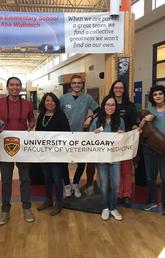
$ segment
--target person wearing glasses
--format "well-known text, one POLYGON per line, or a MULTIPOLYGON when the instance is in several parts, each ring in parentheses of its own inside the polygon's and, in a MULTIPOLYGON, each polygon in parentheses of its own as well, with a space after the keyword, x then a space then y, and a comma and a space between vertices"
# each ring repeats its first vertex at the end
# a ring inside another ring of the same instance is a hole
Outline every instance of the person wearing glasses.
MULTIPOLYGON (((102 209, 101 218, 104 220, 108 220, 111 214, 114 219, 122 221, 123 217, 117 209, 117 203, 119 186, 120 178, 120 161, 110 163, 102 162, 96 164, 98 172, 100 185, 100 189, 102 202, 102 209)), ((124 120, 120 116, 117 106, 117 101, 113 95, 107 95, 103 100, 101 104, 101 109, 97 117, 93 121, 90 127, 90 131, 94 131, 96 133, 100 133, 104 132, 107 133, 116 132, 121 133, 125 131, 124 120)))
MULTIPOLYGON (((147 178, 148 194, 148 200, 143 209, 147 211, 157 207, 156 192, 156 179, 158 171, 159 170, 160 171, 161 187, 161 202, 160 213, 165 216, 165 160, 163 154, 158 153, 148 145, 144 143, 143 148, 143 152, 147 178)), ((165 135, 165 88, 162 84, 154 87, 153 86, 150 90, 149 96, 149 100, 151 104, 148 109, 150 113, 143 118, 144 122, 151 122, 153 126, 157 128, 161 133, 165 135)))
MULTIPOLYGON (((84 88, 83 80, 81 76, 75 74, 71 78, 71 92, 63 95, 60 98, 61 109, 63 110, 67 117, 69 122, 70 126, 72 132, 83 132, 85 128, 89 127, 90 124, 93 117, 92 116, 88 116, 88 111, 90 110, 95 114, 99 111, 99 107, 97 103, 93 98, 93 97, 87 94, 82 92, 83 86, 84 88)), ((64 174, 64 191, 65 197, 69 197, 73 193, 75 197, 81 197, 81 193, 79 189, 79 182, 85 168, 85 163, 78 163, 77 168, 75 172, 72 186, 70 183, 68 164, 66 164, 66 170, 64 174)))
MULTIPOLYGON (((114 81, 110 89, 109 94, 114 96, 117 102, 117 107, 119 111, 120 115, 120 117, 124 120, 125 126, 125 131, 127 132, 137 128, 137 111, 135 105, 129 99, 128 90, 125 83, 124 82, 120 80, 115 80, 117 81, 114 81)), ((118 202, 124 206, 124 207, 129 208, 132 206, 132 193, 133 187, 132 189, 133 177, 133 161, 131 160, 125 160, 121 162, 120 180, 119 195, 118 202)))

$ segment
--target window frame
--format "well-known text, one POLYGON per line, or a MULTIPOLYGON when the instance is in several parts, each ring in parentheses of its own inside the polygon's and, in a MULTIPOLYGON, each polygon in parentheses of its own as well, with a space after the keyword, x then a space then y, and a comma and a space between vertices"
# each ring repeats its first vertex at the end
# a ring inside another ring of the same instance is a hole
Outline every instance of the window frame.
POLYGON ((160 45, 165 45, 165 41, 164 41, 157 43, 153 45, 153 59, 152 74, 152 82, 153 86, 157 85, 157 82, 164 81, 165 81, 165 77, 159 78, 157 78, 157 65, 161 63, 165 63, 165 59, 158 61, 157 60, 157 53, 158 47, 162 46, 160 45))
POLYGON ((158 6, 157 5, 157 0, 152 0, 152 10, 154 10, 160 7, 161 6, 165 5, 163 4, 162 4, 158 6))
POLYGON ((145 13, 144 12, 144 7, 145 3, 144 2, 146 0, 134 0, 131 5, 131 12, 134 13, 135 16, 135 20, 137 20, 143 17, 144 17, 145 13), (133 11, 135 3, 136 4, 141 1, 142 1, 143 1, 143 11, 143 15, 137 18, 136 19, 136 15, 133 11))

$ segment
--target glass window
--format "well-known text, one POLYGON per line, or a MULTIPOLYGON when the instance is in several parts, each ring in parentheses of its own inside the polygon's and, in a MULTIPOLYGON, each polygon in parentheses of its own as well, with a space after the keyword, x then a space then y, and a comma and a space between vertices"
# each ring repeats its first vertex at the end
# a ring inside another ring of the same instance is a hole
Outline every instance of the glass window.
POLYGON ((164 44, 162 45, 161 46, 157 47, 157 61, 160 61, 165 60, 165 45, 164 44))
POLYGON ((153 47, 153 85, 160 84, 160 83, 164 84, 165 80, 165 42, 160 42, 162 43, 155 44, 153 47))
POLYGON ((158 63, 157 66, 157 79, 164 78, 165 76, 165 62, 161 63, 158 63))
POLYGON ((164 4, 165 4, 165 0, 152 0, 152 10, 153 10, 159 7, 164 4))
POLYGON ((140 17, 144 16, 144 0, 140 0, 136 2, 132 5, 132 11, 135 15, 135 20, 139 19, 140 17))

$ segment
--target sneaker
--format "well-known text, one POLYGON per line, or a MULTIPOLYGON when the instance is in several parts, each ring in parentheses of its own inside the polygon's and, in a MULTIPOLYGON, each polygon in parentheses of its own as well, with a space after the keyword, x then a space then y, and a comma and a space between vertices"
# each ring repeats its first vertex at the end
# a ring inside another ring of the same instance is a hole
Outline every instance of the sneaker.
POLYGON ((2 212, 1 215, 0 221, 0 225, 3 225, 8 223, 9 219, 9 217, 10 213, 8 212, 2 212))
POLYGON ((87 196, 91 196, 94 195, 94 185, 90 185, 92 186, 88 186, 87 189, 86 187, 84 191, 87 196))
POLYGON ((160 209, 160 213, 161 215, 165 215, 165 206, 163 205, 160 209))
POLYGON ((72 189, 71 184, 67 184, 69 185, 65 185, 64 188, 64 197, 70 197, 72 194, 72 189))
POLYGON ((130 197, 124 197, 123 202, 123 206, 127 208, 131 208, 132 206, 132 202, 130 197))
POLYGON ((44 201, 39 207, 37 207, 38 212, 39 211, 41 211, 50 207, 53 206, 53 202, 49 200, 44 201))
POLYGON ((78 187, 78 184, 74 184, 72 185, 73 189, 73 192, 75 197, 80 198, 81 197, 81 193, 78 187))
POLYGON ((155 202, 149 202, 145 204, 147 205, 144 206, 144 210, 147 211, 148 211, 158 206, 157 205, 155 202))
POLYGON ((122 216, 117 209, 113 209, 115 210, 110 211, 111 215, 117 220, 121 220, 124 218, 122 216))
POLYGON ((110 212, 108 208, 104 209, 103 209, 101 214, 101 218, 104 220, 108 220, 109 218, 110 212))
POLYGON ((31 210, 32 209, 23 209, 24 217, 26 221, 30 223, 30 222, 34 222, 35 220, 35 218, 31 210))
POLYGON ((52 209, 50 213, 51 217, 52 216, 56 215, 60 213, 62 209, 62 204, 57 202, 56 204, 55 202, 55 205, 52 209))

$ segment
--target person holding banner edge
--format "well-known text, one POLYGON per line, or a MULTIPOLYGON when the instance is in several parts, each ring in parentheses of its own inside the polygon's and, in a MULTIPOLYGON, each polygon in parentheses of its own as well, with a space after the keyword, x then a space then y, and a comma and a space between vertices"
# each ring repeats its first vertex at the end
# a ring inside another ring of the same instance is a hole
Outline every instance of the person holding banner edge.
MULTIPOLYGON (((148 211, 158 206, 156 198, 156 181, 158 170, 160 171, 161 186, 160 214, 165 216, 165 161, 163 153, 159 153, 155 150, 153 146, 150 146, 150 144, 146 142, 147 143, 143 143, 143 153, 146 170, 147 179, 148 195, 148 199, 144 207, 144 211, 148 211)), ((147 122, 151 122, 152 126, 156 128, 164 135, 165 135, 165 87, 162 85, 158 85, 150 88, 149 96, 149 100, 151 104, 148 108, 149 114, 144 117, 142 121, 147 122)))
MULTIPOLYGON (((117 209, 117 203, 119 186, 120 176, 120 162, 112 162, 110 163, 98 163, 96 164, 98 172, 99 178, 101 195, 102 199, 102 208, 101 218, 104 220, 108 220, 111 214, 116 220, 122 220, 123 218, 117 209)), ((95 133, 108 132, 124 132, 125 128, 123 119, 121 118, 117 109, 117 103, 114 97, 109 95, 104 98, 101 105, 101 110, 98 115, 93 121, 90 127, 90 131, 94 131, 95 133)))
MULTIPOLYGON (((4 122, 5 125, 3 129, 6 130, 13 130, 11 131, 18 130, 24 131, 26 130, 30 131, 34 126, 35 122, 34 121, 34 117, 32 105, 30 101, 23 99, 19 95, 22 89, 22 83, 20 79, 16 77, 10 77, 7 81, 8 96, 0 99, 0 117, 4 122)), ((0 162, 1 171, 2 191, 2 210, 0 222, 0 225, 6 224, 8 222, 10 215, 11 204, 10 203, 12 191, 12 179, 14 167, 14 162, 0 162)), ((31 208, 30 188, 29 167, 28 163, 23 163, 16 162, 16 165, 18 168, 20 182, 20 189, 22 205, 25 220, 28 222, 33 222, 35 219, 32 213, 31 208)))
MULTIPOLYGON (((62 208, 63 188, 63 182, 64 164, 62 163, 41 163, 41 167, 43 175, 44 175, 46 188, 46 196, 45 200, 38 208, 39 211, 46 209, 46 208, 53 206, 50 215, 54 216, 61 212, 62 208), (53 205, 52 194, 52 181, 54 181, 55 187, 55 197, 56 199, 54 207, 53 205)), ((50 92, 51 93, 46 93, 41 100, 39 110, 40 108, 40 112, 36 125, 36 131, 70 131, 70 128, 69 123, 63 111, 61 110, 59 101, 55 94, 50 92)))
MULTIPOLYGON (((126 132, 137 128, 137 113, 135 105, 129 100, 128 92, 126 86, 124 82, 120 80, 115 80, 117 81, 114 81, 110 89, 109 94, 114 96, 117 102, 117 106, 119 110, 121 118, 123 118, 125 124, 125 128, 126 132)), ((124 207, 129 208, 131 207, 132 203, 131 199, 132 195, 132 191, 133 173, 133 164, 132 160, 124 160, 126 161, 121 161, 121 173, 120 178, 119 197, 118 202, 124 205, 124 207)))
MULTIPOLYGON (((82 92, 83 86, 83 81, 82 77, 76 74, 74 74, 71 78, 71 93, 69 93, 65 94, 60 97, 60 104, 62 109, 66 115, 68 119, 70 125, 71 131, 76 132, 82 132, 85 128, 89 127, 91 121, 93 117, 91 116, 87 117, 88 113, 89 110, 93 111, 94 114, 98 112, 99 108, 99 107, 95 100, 90 95, 83 93, 82 92)), ((67 165, 65 170, 64 177, 64 183, 65 197, 68 197, 72 195, 73 192, 74 196, 78 198, 81 197, 81 193, 78 186, 81 177, 85 168, 85 163, 79 163, 78 162, 76 171, 73 180, 73 182, 72 186, 70 182, 68 166, 67 165)))

